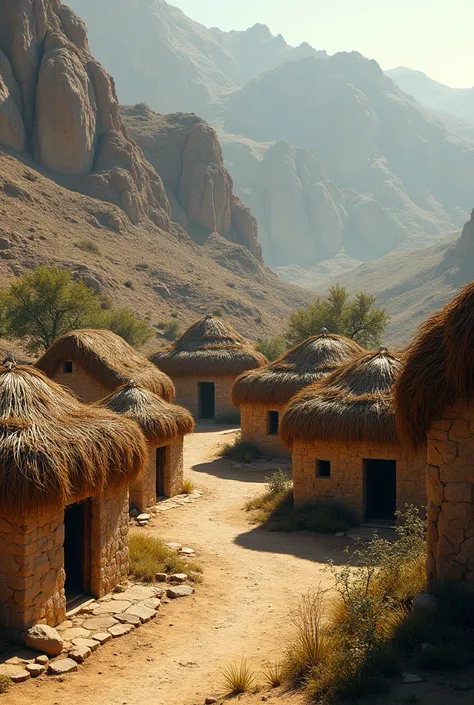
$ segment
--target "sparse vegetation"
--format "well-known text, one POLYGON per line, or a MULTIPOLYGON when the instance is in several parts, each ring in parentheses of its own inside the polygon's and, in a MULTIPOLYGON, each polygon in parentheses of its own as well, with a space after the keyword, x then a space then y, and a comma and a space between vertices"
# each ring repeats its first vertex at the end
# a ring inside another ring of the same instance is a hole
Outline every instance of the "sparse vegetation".
POLYGON ((13 684, 12 680, 8 676, 2 675, 0 675, 0 694, 2 694, 6 693, 10 689, 13 684))
POLYGON ((172 311, 170 315, 171 317, 172 318, 178 318, 179 314, 177 311, 173 311, 173 313, 172 311))
POLYGON ((275 337, 261 341, 256 347, 258 351, 264 355, 270 362, 273 361, 282 355, 283 355, 286 349, 286 345, 285 341, 283 337, 275 337))
POLYGON ((240 433, 238 433, 233 442, 224 444, 221 447, 218 454, 223 457, 227 457, 232 460, 246 463, 250 463, 261 458, 261 454, 257 447, 250 443, 242 441, 240 433))
POLYGON ((331 287, 326 295, 317 297, 312 305, 292 314, 289 320, 289 328, 286 336, 289 343, 295 345, 309 337, 320 333, 323 328, 327 328, 330 333, 341 334, 355 340, 364 346, 379 345, 390 319, 385 309, 377 307, 375 297, 363 291, 357 293, 352 297, 344 286, 336 285, 331 287))
POLYGON ((136 270, 139 271, 145 271, 149 269, 150 269, 150 265, 146 263, 138 263, 135 267, 136 270))
POLYGON ((236 695, 250 691, 255 684, 255 673, 251 668, 246 659, 243 659, 239 662, 230 664, 223 669, 222 672, 224 683, 227 691, 232 695, 236 695))
POLYGON ((218 317, 222 317, 223 315, 223 313, 221 309, 219 307, 211 312, 213 316, 218 317))
POLYGON ((97 256, 101 254, 100 247, 99 249, 98 245, 90 240, 85 239, 81 239, 81 240, 74 242, 74 246, 80 250, 92 254, 97 255, 97 256))
POLYGON ((97 328, 105 328, 114 332, 122 337, 131 345, 137 348, 143 345, 154 336, 154 331, 147 321, 139 319, 128 309, 113 309, 103 313, 98 322, 97 328))
POLYGON ((166 327, 166 323, 162 321, 161 321, 157 323, 156 326, 158 330, 164 330, 166 327))
POLYGON ((182 491, 183 494, 191 494, 195 489, 194 483, 190 480, 186 478, 183 482, 182 491))
POLYGON ((130 559, 130 573, 136 579, 146 582, 151 582, 155 580, 155 575, 160 572, 169 573, 187 573, 195 582, 199 581, 202 568, 195 562, 186 560, 166 547, 162 540, 136 532, 132 532, 129 539, 130 559))
POLYGON ((170 341, 174 341, 178 337, 179 333, 179 324, 175 319, 166 324, 164 329, 163 334, 166 339, 170 341))
POLYGON ((269 664, 264 668, 263 675, 265 683, 271 688, 277 688, 283 683, 284 677, 282 665, 280 662, 275 662, 277 663, 269 664))
POLYGON ((131 289, 132 290, 134 289, 134 285, 132 280, 128 279, 123 282, 123 285, 127 288, 131 289))

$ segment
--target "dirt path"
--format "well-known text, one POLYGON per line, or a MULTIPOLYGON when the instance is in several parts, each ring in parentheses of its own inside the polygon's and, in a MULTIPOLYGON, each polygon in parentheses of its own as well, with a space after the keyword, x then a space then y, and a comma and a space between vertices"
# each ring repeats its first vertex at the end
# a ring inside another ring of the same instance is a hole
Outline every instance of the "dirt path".
POLYGON ((321 581, 330 582, 324 568, 329 555, 337 562, 343 560, 341 539, 304 534, 286 534, 270 533, 249 525, 248 516, 242 508, 247 499, 261 490, 268 468, 256 471, 232 467, 228 460, 215 459, 216 447, 234 435, 232 431, 204 430, 187 439, 185 453, 186 474, 203 493, 203 497, 193 503, 157 516, 144 531, 195 548, 204 570, 204 584, 198 585, 194 596, 173 602, 163 608, 157 619, 124 638, 106 644, 75 674, 66 677, 61 681, 45 677, 13 688, 6 697, 9 705, 91 705, 131 705, 138 702, 153 705, 191 705, 203 703, 206 695, 218 693, 222 688, 221 668, 244 654, 257 669, 270 660, 278 659, 288 631, 288 613, 304 591, 321 581))

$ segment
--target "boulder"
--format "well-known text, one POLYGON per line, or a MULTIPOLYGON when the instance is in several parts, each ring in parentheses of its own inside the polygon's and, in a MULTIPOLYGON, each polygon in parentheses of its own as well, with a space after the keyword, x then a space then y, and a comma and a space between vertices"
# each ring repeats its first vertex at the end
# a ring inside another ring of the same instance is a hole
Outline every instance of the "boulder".
POLYGON ((44 653, 50 656, 56 656, 60 654, 63 648, 63 639, 57 630, 47 625, 36 625, 28 630, 25 637, 25 646, 44 653))

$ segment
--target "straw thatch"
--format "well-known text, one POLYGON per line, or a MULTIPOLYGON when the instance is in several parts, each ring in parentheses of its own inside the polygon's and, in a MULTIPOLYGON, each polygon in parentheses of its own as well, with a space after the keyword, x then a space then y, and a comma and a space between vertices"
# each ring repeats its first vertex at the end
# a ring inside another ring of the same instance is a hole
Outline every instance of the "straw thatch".
POLYGON ((172 377, 177 376, 235 376, 246 370, 260 367, 268 362, 264 355, 256 351, 246 339, 242 336, 228 323, 210 314, 194 323, 169 349, 155 353, 150 359, 155 364, 172 377))
POLYGON ((128 384, 121 387, 101 401, 97 405, 124 416, 138 423, 148 440, 158 446, 166 445, 194 431, 194 420, 190 412, 182 407, 166 402, 148 390, 138 386, 132 379, 128 384))
POLYGON ((136 478, 143 469, 147 456, 146 440, 137 425, 106 410, 89 407, 77 401, 73 395, 32 367, 13 365, 7 362, 7 367, 0 367, 0 516, 32 509, 64 506, 80 498, 99 495, 107 486, 124 485, 136 478))
POLYGON ((174 386, 169 377, 136 351, 122 338, 113 332, 106 330, 83 329, 72 331, 61 336, 53 344, 36 363, 36 367, 44 372, 50 377, 54 376, 60 363, 67 360, 73 361, 80 365, 107 388, 113 390, 127 382, 130 378, 134 378, 138 384, 148 389, 169 402, 174 401, 175 391, 174 386))
POLYGON ((359 355, 363 354, 364 350, 358 343, 343 336, 323 332, 317 336, 311 337, 296 346, 263 368, 243 374, 235 381, 232 391, 232 400, 235 406, 240 406, 244 404, 259 405, 277 405, 286 404, 297 392, 325 376, 338 366, 359 355))
POLYGON ((399 435, 406 442, 416 446, 426 442, 426 433, 434 420, 439 419, 447 408, 453 404, 472 400, 474 393, 474 283, 473 281, 439 312, 435 313, 421 326, 417 335, 407 350, 403 372, 396 385, 395 397, 399 435))
POLYGON ((367 353, 347 363, 322 380, 301 391, 287 406, 282 416, 280 424, 280 432, 283 442, 290 447, 295 440, 309 441, 320 440, 339 442, 354 442, 358 441, 382 443, 398 442, 395 423, 395 412, 393 402, 393 386, 403 366, 399 357, 387 352, 383 347, 377 352, 367 353))

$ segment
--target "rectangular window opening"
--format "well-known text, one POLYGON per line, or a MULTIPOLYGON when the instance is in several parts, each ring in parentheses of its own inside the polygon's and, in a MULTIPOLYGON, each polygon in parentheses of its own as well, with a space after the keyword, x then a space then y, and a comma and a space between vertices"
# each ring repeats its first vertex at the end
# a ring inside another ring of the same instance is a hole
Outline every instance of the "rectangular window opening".
POLYGON ((279 431, 279 411, 267 411, 267 423, 268 435, 278 435, 279 431))
POLYGON ((73 371, 73 365, 72 361, 67 361, 63 362, 63 373, 67 374, 71 374, 73 371))
POLYGON ((331 464, 329 460, 316 460, 316 477, 329 478, 331 473, 331 464))

